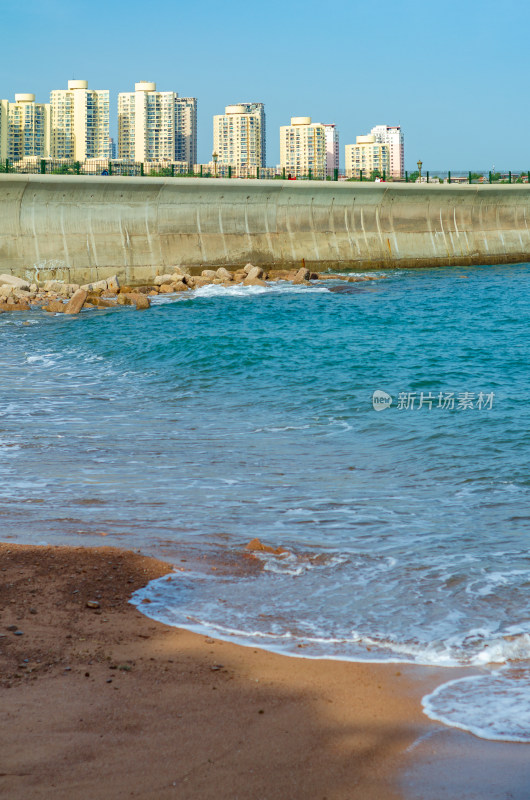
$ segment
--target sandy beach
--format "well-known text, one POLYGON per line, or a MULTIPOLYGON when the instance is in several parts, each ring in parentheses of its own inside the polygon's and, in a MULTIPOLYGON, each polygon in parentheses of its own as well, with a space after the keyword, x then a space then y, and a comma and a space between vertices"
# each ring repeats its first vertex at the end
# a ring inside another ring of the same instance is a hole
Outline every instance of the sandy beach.
POLYGON ((528 785, 527 747, 484 742, 426 719, 421 710, 421 696, 456 674, 455 670, 428 669, 392 664, 378 665, 292 658, 222 642, 151 621, 127 602, 132 592, 150 580, 170 572, 169 564, 112 548, 39 547, 5 544, 0 546, 0 794, 11 800, 34 798, 225 798, 367 800, 409 798, 525 798, 528 785))

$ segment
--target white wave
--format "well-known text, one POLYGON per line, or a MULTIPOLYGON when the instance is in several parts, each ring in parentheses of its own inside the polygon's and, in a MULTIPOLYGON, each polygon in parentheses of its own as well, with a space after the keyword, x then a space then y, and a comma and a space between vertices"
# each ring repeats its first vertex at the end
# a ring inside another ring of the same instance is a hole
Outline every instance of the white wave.
POLYGON ((185 293, 182 292, 178 293, 166 293, 161 295, 155 296, 150 297, 151 305, 161 305, 173 303, 177 300, 184 299, 188 299, 192 292, 187 292, 185 293))
POLYGON ((55 354, 44 354, 42 355, 37 355, 27 356, 26 361, 30 364, 36 363, 42 366, 47 367, 57 364, 57 358, 55 354))
POLYGON ((305 430, 311 427, 308 423, 303 425, 297 426, 269 427, 265 427, 257 428, 251 432, 253 433, 268 432, 276 433, 274 432, 282 432, 294 430, 305 430))
POLYGON ((422 700, 424 711, 427 716, 446 725, 468 731, 482 739, 530 743, 530 669, 509 668, 492 674, 460 678, 442 685, 422 700))
MULTIPOLYGON (((384 658, 371 652, 369 647, 360 648, 354 653, 348 650, 348 645, 359 644, 354 638, 350 639, 337 637, 313 636, 298 636, 289 631, 280 633, 240 627, 204 619, 176 608, 168 607, 157 601, 152 593, 144 593, 140 590, 134 594, 130 601, 137 609, 150 618, 168 625, 182 628, 193 632, 242 645, 262 649, 266 651, 300 658, 368 663, 418 663, 412 658, 405 658, 397 654, 387 653, 384 658), (141 603, 144 597, 150 599, 148 604, 141 603)), ((430 662, 420 662, 430 666, 430 662)))
POLYGON ((376 278, 380 279, 387 278, 389 274, 382 272, 366 272, 336 271, 332 273, 320 273, 325 277, 331 279, 335 276, 360 277, 376 278))
POLYGON ((499 638, 490 639, 485 645, 483 651, 477 654, 473 663, 482 664, 503 664, 509 662, 515 662, 519 661, 530 660, 530 633, 518 632, 511 634, 506 634, 499 638))
POLYGON ((500 587, 506 587, 514 584, 516 588, 530 579, 530 570, 524 570, 518 569, 507 572, 497 572, 486 574, 482 577, 470 582, 466 588, 466 593, 482 597, 496 594, 500 587))
POLYGON ((332 417, 328 425, 338 427, 342 431, 340 432, 352 430, 353 428, 349 423, 344 420, 340 420, 332 417))
POLYGON ((311 570, 326 568, 333 568, 348 561, 348 556, 337 555, 323 561, 318 559, 318 557, 302 556, 292 553, 269 554, 271 553, 257 551, 253 554, 264 563, 264 569, 269 572, 286 575, 299 576, 311 570))
MULTIPOLYGON (((146 616, 159 622, 223 640, 268 651, 297 657, 313 659, 360 661, 367 663, 379 663, 380 659, 358 657, 354 658, 331 652, 329 648, 334 645, 343 645, 346 641, 341 638, 330 638, 313 636, 300 638, 288 630, 280 633, 240 628, 232 625, 219 623, 184 612, 179 609, 165 606, 146 588, 136 591, 129 602, 146 616), (317 653, 303 649, 311 645, 323 647, 317 653), (150 600, 148 604, 143 603, 144 598, 150 600)), ((392 663, 397 662, 401 663, 401 659, 388 658, 387 662, 392 663)), ((158 583, 162 578, 151 583, 158 583)))
POLYGON ((73 348, 63 350, 63 355, 71 355, 77 358, 87 362, 102 361, 104 360, 103 356, 93 353, 87 353, 81 350, 73 348))
POLYGON ((226 286, 219 284, 210 284, 197 289, 193 292, 196 297, 214 297, 218 296, 235 297, 247 297, 273 293, 278 294, 318 293, 330 293, 328 288, 320 286, 293 285, 286 281, 270 282, 265 286, 246 286, 239 284, 232 286, 226 286))
POLYGON ((270 294, 284 294, 315 293, 330 294, 329 289, 324 286, 312 284, 308 285, 294 285, 286 281, 269 282, 266 286, 245 286, 241 283, 230 286, 219 284, 210 284, 187 292, 169 293, 151 297, 152 305, 162 305, 197 298, 230 297, 245 298, 270 294))
MULTIPOLYGON (((447 626, 427 630, 419 627, 420 638, 410 636, 400 637, 389 619, 390 630, 372 631, 348 628, 346 618, 337 626, 323 618, 318 621, 320 601, 313 605, 303 598, 307 590, 314 598, 319 595, 324 575, 337 573, 337 582, 341 582, 340 572, 352 564, 356 574, 366 566, 366 558, 338 552, 322 558, 322 554, 299 554, 291 552, 277 554, 257 551, 253 555, 263 563, 264 575, 252 581, 258 602, 240 604, 248 589, 247 582, 228 576, 217 578, 223 585, 224 602, 221 610, 212 600, 218 596, 211 575, 186 575, 188 587, 200 590, 186 612, 200 615, 205 624, 231 626, 238 619, 241 637, 246 620, 250 629, 259 625, 260 614, 267 605, 269 595, 278 599, 287 618, 277 622, 276 633, 296 631, 295 639, 305 646, 318 635, 320 657, 331 655, 349 660, 365 660, 365 653, 370 651, 369 661, 399 661, 431 666, 455 667, 528 662, 530 658, 530 628, 519 625, 507 626, 502 630, 495 629, 495 622, 489 627, 469 629, 450 635, 460 619, 448 620, 447 626), (335 646, 340 630, 340 651, 335 646), (308 617, 313 613, 314 623, 308 617), (211 584, 206 589, 205 580, 211 584), (296 603, 296 596, 303 605, 296 603)), ((183 583, 179 582, 166 588, 163 583, 152 582, 145 590, 155 609, 164 616, 172 609, 180 616, 173 624, 182 624, 183 583)), ((374 575, 391 573, 397 562, 392 556, 370 557, 371 570, 374 575)))
POLYGON ((386 637, 367 636, 353 631, 349 641, 379 654, 379 661, 389 661, 398 660, 402 662, 427 666, 461 667, 462 663, 451 650, 442 643, 436 644, 428 644, 408 642, 399 642, 386 637))

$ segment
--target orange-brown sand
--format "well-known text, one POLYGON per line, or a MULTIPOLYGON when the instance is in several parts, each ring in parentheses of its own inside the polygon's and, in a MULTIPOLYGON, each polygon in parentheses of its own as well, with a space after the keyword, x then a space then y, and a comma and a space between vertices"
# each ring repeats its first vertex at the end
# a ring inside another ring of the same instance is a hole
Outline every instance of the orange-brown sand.
POLYGON ((483 763, 488 744, 430 721, 421 712, 421 696, 457 673, 453 671, 290 658, 218 641, 151 621, 127 602, 133 590, 170 571, 169 564, 117 549, 53 548, 0 544, 0 796, 10 800, 129 798, 223 800, 396 800, 406 798, 519 798, 522 771, 503 784, 501 795, 481 793, 481 769, 477 769, 477 786, 470 786, 461 763, 458 773, 466 791, 452 795, 451 758, 462 761, 467 748, 478 748, 474 765, 483 763), (439 737, 443 742, 439 759, 434 744, 439 737))

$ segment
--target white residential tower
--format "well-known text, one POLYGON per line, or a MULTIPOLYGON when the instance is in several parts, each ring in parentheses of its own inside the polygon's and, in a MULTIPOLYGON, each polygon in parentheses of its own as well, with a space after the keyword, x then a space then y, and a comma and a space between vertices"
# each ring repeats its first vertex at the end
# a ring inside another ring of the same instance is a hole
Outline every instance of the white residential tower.
POLYGON ((326 150, 326 177, 334 178, 335 170, 339 171, 339 133, 335 124, 328 124, 322 123, 325 130, 326 150))
POLYGON ((239 171, 243 169, 254 169, 265 165, 265 118, 264 105, 260 103, 241 103, 225 106, 225 113, 213 117, 213 147, 218 156, 219 164, 233 166, 239 171))
POLYGON ((109 114, 109 90, 88 90, 88 82, 84 80, 70 80, 67 90, 53 90, 50 95, 51 117, 51 157, 56 158, 74 159, 81 162, 91 158, 109 159, 110 155, 109 114))
POLYGON ((45 158, 49 156, 50 146, 50 104, 35 103, 35 95, 31 93, 20 93, 15 95, 15 103, 9 103, 8 123, 9 127, 8 140, 8 157, 15 162, 27 158, 45 158))
POLYGON ((170 91, 161 92, 156 90, 156 82, 142 81, 135 84, 135 92, 120 93, 118 97, 118 157, 139 162, 154 161, 187 162, 190 167, 196 162, 197 144, 197 98, 180 98, 177 93, 170 91))
POLYGON ((287 175, 294 177, 307 177, 311 171, 311 177, 318 178, 326 177, 327 164, 326 126, 320 123, 311 123, 311 117, 292 117, 290 125, 280 126, 280 165, 287 175))
POLYGON ((377 143, 374 135, 356 136, 356 144, 345 145, 345 170, 347 178, 362 178, 370 180, 374 172, 378 172, 380 177, 389 174, 390 158, 390 146, 385 143, 377 143))
POLYGON ((375 136, 375 142, 389 145, 389 175, 394 178, 400 178, 404 177, 404 137, 400 126, 377 125, 371 129, 371 134, 375 136))

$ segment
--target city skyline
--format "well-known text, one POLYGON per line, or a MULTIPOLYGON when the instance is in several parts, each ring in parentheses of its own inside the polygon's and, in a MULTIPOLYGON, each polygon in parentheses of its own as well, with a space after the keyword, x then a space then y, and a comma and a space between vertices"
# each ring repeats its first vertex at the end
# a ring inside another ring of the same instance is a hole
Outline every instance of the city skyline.
MULTIPOLYGON (((84 163, 88 160, 118 158, 123 161, 144 162, 170 162, 191 168, 197 163, 197 98, 181 97, 174 91, 158 92, 156 82, 141 81, 134 84, 134 91, 120 92, 117 97, 118 129, 117 141, 111 135, 110 119, 111 99, 109 89, 91 89, 87 80, 76 78, 67 80, 67 88, 50 90, 50 103, 38 103, 34 93, 16 93, 14 101, 0 98, 0 158, 15 162, 24 158, 69 159, 84 163)), ((337 178, 340 171, 340 141, 336 124, 313 121, 309 116, 291 118, 291 125, 280 126, 280 164, 268 165, 266 159, 266 111, 262 102, 245 102, 226 106, 224 114, 213 115, 212 161, 245 174, 258 168, 275 168, 298 177, 308 174, 317 177, 337 178)), ((373 141, 386 142, 386 160, 361 164, 361 174, 370 175, 376 169, 382 176, 403 177, 403 134, 399 126, 380 124, 372 129, 373 141)), ((346 145, 346 172, 359 174, 359 166, 348 166, 348 149, 353 146, 346 145)), ((364 138, 357 135, 357 142, 364 138)))
MULTIPOLYGON (((157 3, 157 16, 146 20, 145 7, 135 0, 113 4, 112 16, 122 22, 128 36, 117 36, 118 26, 106 23, 110 8, 99 0, 68 5, 62 0, 28 1, 22 10, 8 5, 2 12, 6 30, 23 30, 26 59, 20 59, 20 42, 16 36, 5 37, 0 58, 0 97, 13 98, 15 93, 33 92, 39 102, 48 102, 49 87, 63 85, 65 76, 87 79, 92 87, 109 89, 112 97, 130 89, 132 81, 155 80, 160 90, 198 98, 198 161, 205 162, 211 155, 211 120, 226 104, 248 99, 265 103, 268 129, 272 132, 289 123, 291 116, 304 115, 337 125, 343 144, 355 142, 355 136, 382 122, 401 126, 407 136, 405 169, 413 170, 419 157, 429 169, 527 168, 530 160, 524 136, 507 136, 507 132, 525 131, 528 121, 523 102, 526 70, 523 47, 514 42, 514 32, 528 28, 530 9, 510 0, 503 4, 502 20, 494 3, 471 0, 465 5, 449 0, 440 8, 427 8, 416 0, 407 0, 399 5, 383 0, 378 5, 378 20, 386 19, 388 24, 374 28, 369 8, 360 3, 337 0, 327 26, 314 26, 314 13, 320 6, 310 1, 302 17, 294 4, 271 1, 265 14, 237 0, 228 3, 220 19, 217 6, 209 1, 177 9, 167 0, 157 3), (50 41, 60 42, 49 59, 50 41), (505 35, 499 34, 499 25, 505 27, 505 35)), ((279 163, 279 139, 270 136, 267 164, 279 163)), ((117 111, 111 104, 111 135, 117 138, 117 111)))

